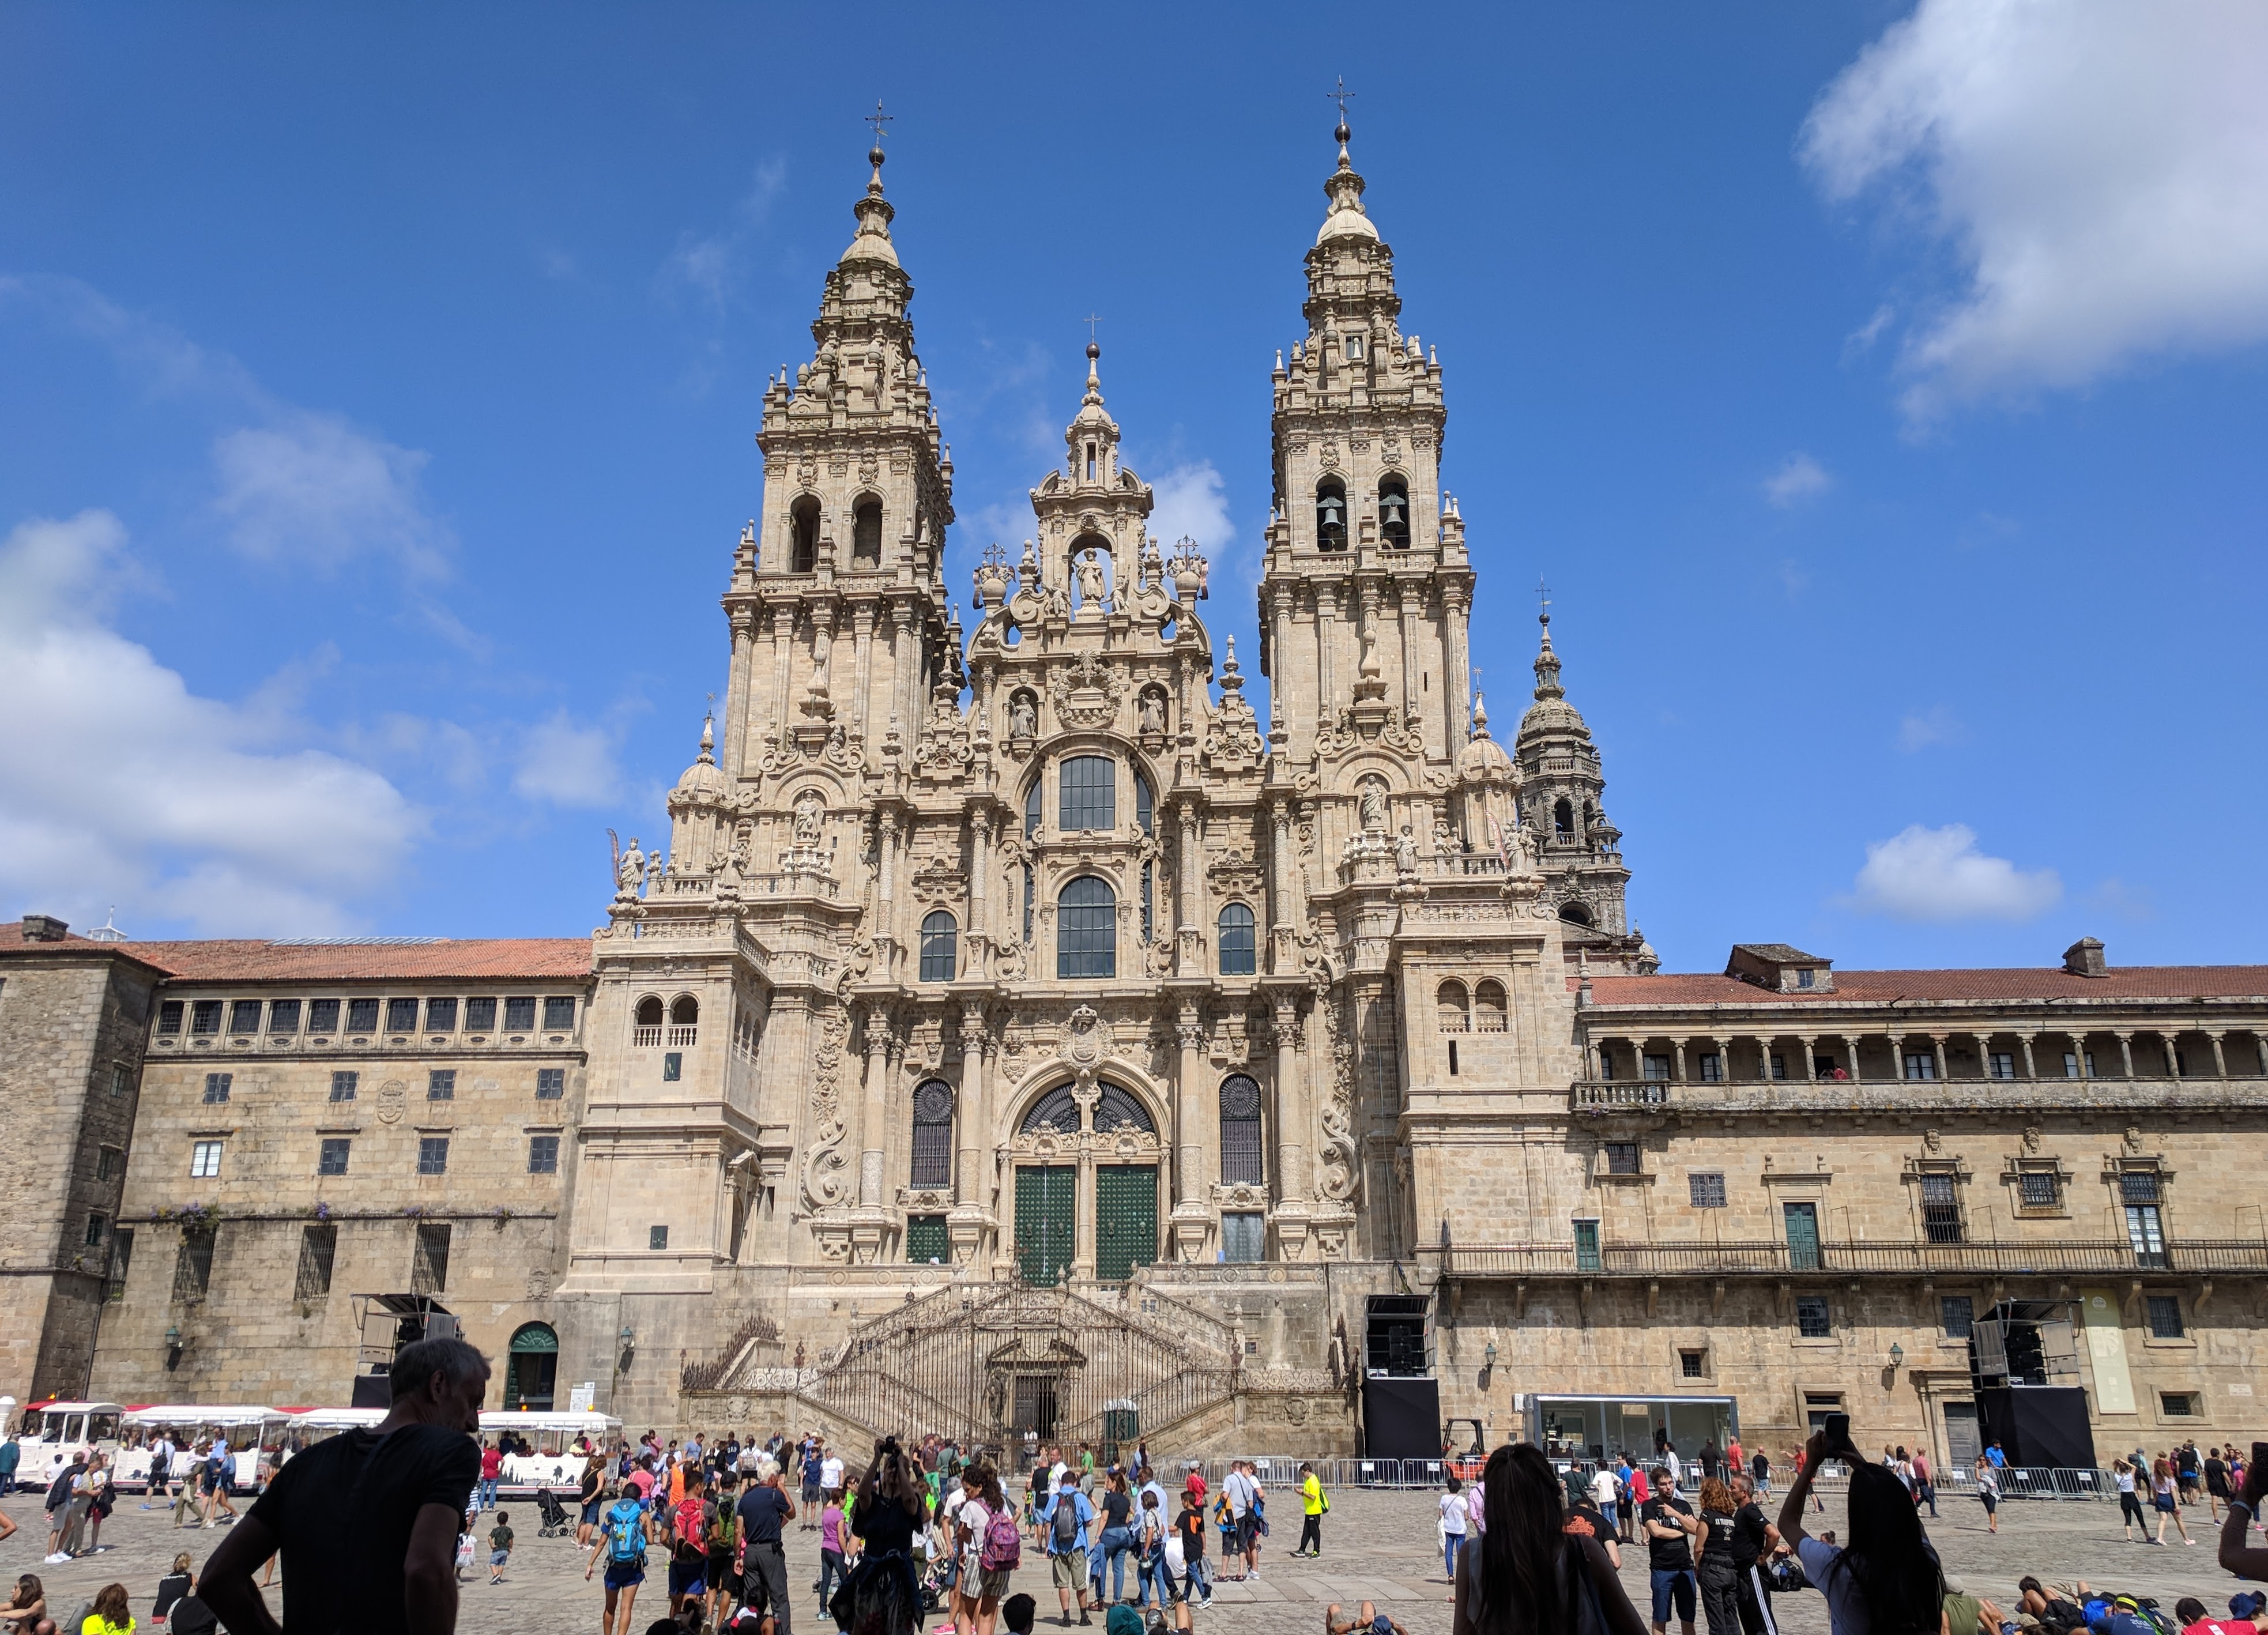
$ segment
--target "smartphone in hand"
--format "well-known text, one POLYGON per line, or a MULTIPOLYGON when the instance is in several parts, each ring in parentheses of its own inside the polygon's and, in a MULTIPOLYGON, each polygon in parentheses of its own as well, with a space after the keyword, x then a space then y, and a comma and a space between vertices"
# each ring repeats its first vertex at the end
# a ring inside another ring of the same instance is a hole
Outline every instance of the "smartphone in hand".
POLYGON ((1851 1421, 1850 1415, 1842 1411, 1826 1415, 1822 1427, 1826 1440, 1826 1450, 1830 1456, 1839 1458, 1857 1453, 1850 1434, 1851 1421))

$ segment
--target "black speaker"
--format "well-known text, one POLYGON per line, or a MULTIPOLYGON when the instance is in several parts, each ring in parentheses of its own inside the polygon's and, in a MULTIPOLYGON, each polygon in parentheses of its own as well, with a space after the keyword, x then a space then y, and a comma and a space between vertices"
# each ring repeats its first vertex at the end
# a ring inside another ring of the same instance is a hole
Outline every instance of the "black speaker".
POLYGON ((2036 1468, 2094 1469, 2096 1464, 2086 1393, 2078 1387, 2018 1386, 1981 1389, 1975 1392, 1984 1442, 1999 1442, 2009 1465, 2036 1468))
POLYGON ((1368 1377, 1364 1383, 1364 1451, 1369 1457, 1394 1459, 1432 1459, 1440 1458, 1442 1447, 1439 1382, 1431 1377, 1368 1377))

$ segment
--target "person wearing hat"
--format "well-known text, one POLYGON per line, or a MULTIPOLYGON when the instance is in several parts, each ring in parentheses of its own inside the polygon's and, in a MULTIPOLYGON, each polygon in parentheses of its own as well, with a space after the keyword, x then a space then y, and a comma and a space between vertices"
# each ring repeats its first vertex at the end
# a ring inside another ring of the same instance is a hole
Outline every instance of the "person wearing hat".
POLYGON ((1944 1593, 1941 1604, 1948 1635, 1970 1635, 1980 1629, 1979 1618, 1980 1602, 1977 1598, 1968 1594, 1962 1579, 1957 1574, 1948 1572, 1943 1575, 1944 1593))
POLYGON ((2264 1599, 2257 1592, 2235 1595, 2229 1603, 2230 1619, 2208 1618, 2205 1605, 2194 1596, 2183 1597, 2176 1603, 2175 1616, 2183 1635, 2253 1635, 2257 1628, 2254 1610, 2264 1599))

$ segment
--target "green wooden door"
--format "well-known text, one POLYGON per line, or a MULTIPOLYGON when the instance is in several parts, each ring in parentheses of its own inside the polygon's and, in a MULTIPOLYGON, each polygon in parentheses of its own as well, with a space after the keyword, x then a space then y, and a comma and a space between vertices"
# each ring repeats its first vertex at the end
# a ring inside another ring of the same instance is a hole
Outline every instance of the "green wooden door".
POLYGON ((1815 1204, 1808 1202, 1791 1203, 1783 1204, 1784 1216, 1791 1270, 1819 1270, 1822 1264, 1815 1204))
POLYGON ((1155 1166, 1102 1166, 1096 1169, 1096 1277, 1104 1281, 1123 1281, 1135 1266, 1151 1264, 1156 1258, 1158 1231, 1157 1211, 1157 1169, 1155 1166))
POLYGON ((1051 1285, 1073 1259, 1076 1244, 1076 1167, 1068 1166, 1020 1166, 1016 1172, 1016 1241, 1021 1277, 1027 1284, 1051 1285))

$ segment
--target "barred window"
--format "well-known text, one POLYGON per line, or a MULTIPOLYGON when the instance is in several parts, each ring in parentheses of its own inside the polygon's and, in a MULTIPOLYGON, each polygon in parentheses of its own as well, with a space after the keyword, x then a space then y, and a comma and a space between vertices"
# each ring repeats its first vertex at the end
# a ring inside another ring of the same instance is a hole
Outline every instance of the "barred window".
POLYGON ((196 1035, 207 1035, 217 1034, 220 1030, 223 1005, 220 1000, 197 1000, 192 1005, 190 1033, 196 1035))
POLYGON ((1726 1177, 1719 1172, 1693 1172, 1689 1175, 1690 1202, 1692 1207, 1705 1209, 1719 1209, 1727 1207, 1726 1177))
POLYGON ((2021 1205, 2028 1209, 2053 1210, 2061 1205, 2061 1175, 2056 1171, 2049 1169, 2026 1169, 2018 1174, 2019 1199, 2021 1205))
POLYGON ((450 1142, 447 1137, 422 1137, 419 1141, 417 1172, 420 1175, 436 1176, 446 1175, 450 1142))
POLYGON ((210 1226, 184 1228, 177 1255, 173 1298, 177 1302, 195 1302, 203 1300, 210 1285, 216 1235, 210 1226))
POLYGON ((1261 1093, 1255 1079, 1239 1073, 1224 1079, 1219 1094, 1221 1152, 1221 1180, 1224 1184, 1263 1185, 1265 1181, 1261 1093))
POLYGON ((84 1234, 83 1248, 99 1248, 103 1243, 107 1225, 106 1215, 97 1212, 88 1214, 84 1234))
POLYGON ((297 999, 275 1000, 269 1006, 269 1032, 272 1035, 289 1035, 298 1033, 303 1002, 297 999))
POLYGON ((2170 1294, 2154 1294, 2146 1296, 2147 1318, 2151 1337, 2157 1339, 2180 1339, 2184 1337, 2185 1331, 2179 1298, 2170 1294))
POLYGON ((394 998, 387 1002, 387 1030, 393 1033, 407 1033, 416 1029, 417 1017, 417 1001, 413 998, 394 998))
POLYGON ((1064 759, 1059 769, 1059 827, 1066 832, 1114 829, 1116 762, 1101 756, 1076 756, 1064 759))
POLYGON ((556 1134, 534 1134, 530 1138, 526 1172, 536 1175, 552 1175, 557 1172, 560 1138, 556 1134))
POLYGON ((458 1007, 458 1000, 453 998, 437 998, 428 1000, 426 1007, 426 1031, 431 1032, 451 1032, 455 1030, 458 1007))
POLYGON ((446 1224, 419 1224, 416 1228, 409 1291, 414 1294, 438 1295, 446 1293, 451 1247, 451 1227, 446 1224))
POLYGON ((1968 1340, 1972 1337, 1974 1322, 1974 1303, 1972 1296, 1942 1296, 1940 1300, 1941 1329, 1948 1338, 1968 1340))
POLYGON ((1799 1336, 1807 1338, 1828 1338, 1833 1336, 1829 1303, 1824 1296, 1798 1296, 1796 1302, 1797 1325, 1799 1336))
POLYGON ((304 1227, 297 1272, 295 1299, 303 1303, 325 1299, 330 1291, 336 1242, 336 1226, 327 1223, 310 1223, 304 1227))
POLYGON ((497 1000, 493 998, 476 998, 465 1000, 464 1027, 468 1032, 484 1034, 494 1030, 497 1013, 497 1000))
POLYGON ((342 1002, 335 998, 311 1000, 308 1008, 308 1028, 311 1033, 323 1035, 335 1033, 338 1027, 342 1002))
POLYGON ((356 1101, 358 1088, 358 1072, 354 1071, 334 1071, 330 1076, 329 1100, 334 1102, 344 1102, 356 1101))
POLYGON ((2119 1178, 2122 1204, 2130 1205, 2159 1204, 2161 1200, 2161 1175, 2154 1170, 2132 1169, 2123 1172, 2119 1178))
POLYGON ((537 1071, 535 1095, 538 1100, 563 1100, 565 1072, 562 1068, 545 1068, 537 1071))
POLYGON ((912 1148, 910 1185, 920 1189, 939 1189, 952 1185, 954 1093, 951 1086, 940 1079, 929 1079, 917 1086, 912 1099, 912 1148))
POLYGON ((917 1264, 945 1264, 951 1257, 946 1217, 941 1214, 909 1215, 906 1220, 905 1239, 908 1263, 917 1264))
POLYGON ((180 1035, 182 1028, 184 1004, 177 1000, 161 1001, 157 1032, 162 1035, 180 1035))
POLYGON ((318 1172, 320 1175, 342 1175, 348 1173, 350 1147, 350 1137, 321 1138, 320 1148, 318 1172))
POLYGON ((1639 1147, 1638 1143, 1609 1141, 1604 1144, 1607 1174, 1619 1175, 1638 1175, 1640 1172, 1639 1147))
POLYGON ((1933 1244, 1957 1244, 1965 1241, 1955 1176, 1943 1174, 1926 1174, 1919 1177, 1921 1205, 1926 1240, 1933 1244))
POLYGON ((98 1151, 97 1182, 107 1182, 116 1177, 124 1168, 124 1153, 122 1148, 110 1145, 99 1145, 98 1151))
POLYGON ((544 998, 544 1026, 547 1030, 562 1031, 571 1029, 575 1023, 576 999, 571 996, 556 996, 544 998))
POLYGON ((367 1034, 376 1031, 379 1022, 380 1001, 376 998, 352 998, 348 1001, 347 1032, 357 1034, 367 1034))
POLYGON ((261 1017, 261 1001, 239 999, 232 1002, 231 1005, 230 1031, 234 1034, 251 1034, 258 1031, 261 1017))
POLYGON ((535 999, 532 997, 507 997, 504 1001, 504 1029, 507 1032, 519 1032, 533 1031, 535 1021, 535 999))

